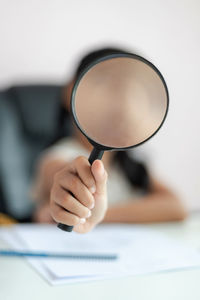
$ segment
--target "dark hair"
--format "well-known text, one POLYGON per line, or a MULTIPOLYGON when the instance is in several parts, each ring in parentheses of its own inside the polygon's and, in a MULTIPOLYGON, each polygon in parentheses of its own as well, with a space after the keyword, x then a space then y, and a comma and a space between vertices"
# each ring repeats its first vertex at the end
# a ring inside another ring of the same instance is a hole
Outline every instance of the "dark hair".
POLYGON ((75 77, 78 77, 83 70, 90 64, 97 59, 98 59, 105 56, 113 54, 125 53, 124 52, 128 53, 128 52, 118 48, 111 48, 107 47, 109 48, 104 48, 96 50, 93 51, 84 56, 79 63, 77 68, 75 72, 75 77))

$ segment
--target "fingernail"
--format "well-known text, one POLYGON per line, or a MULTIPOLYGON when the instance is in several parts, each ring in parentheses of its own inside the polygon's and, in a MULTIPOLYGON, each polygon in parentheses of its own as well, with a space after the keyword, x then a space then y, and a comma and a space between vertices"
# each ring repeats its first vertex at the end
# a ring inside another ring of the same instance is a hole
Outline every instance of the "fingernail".
POLYGON ((89 208, 92 209, 93 209, 95 205, 94 201, 89 208))
POLYGON ((90 189, 90 191, 93 195, 95 193, 96 189, 95 185, 94 187, 93 185, 90 189))
POLYGON ((81 218, 80 220, 80 224, 84 224, 86 221, 86 219, 85 218, 81 218))
POLYGON ((91 211, 89 209, 87 217, 88 219, 91 215, 91 211))

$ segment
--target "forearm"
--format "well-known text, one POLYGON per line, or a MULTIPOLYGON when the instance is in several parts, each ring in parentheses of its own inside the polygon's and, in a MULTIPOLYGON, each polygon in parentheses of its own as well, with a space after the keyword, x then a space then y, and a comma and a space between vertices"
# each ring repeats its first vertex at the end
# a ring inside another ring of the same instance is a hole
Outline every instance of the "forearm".
POLYGON ((133 202, 128 203, 119 205, 109 208, 103 222, 110 222, 133 223, 142 223, 161 222, 183 220, 187 215, 186 211, 181 203, 175 196, 169 195, 152 194, 147 196, 140 200, 133 200, 133 202))

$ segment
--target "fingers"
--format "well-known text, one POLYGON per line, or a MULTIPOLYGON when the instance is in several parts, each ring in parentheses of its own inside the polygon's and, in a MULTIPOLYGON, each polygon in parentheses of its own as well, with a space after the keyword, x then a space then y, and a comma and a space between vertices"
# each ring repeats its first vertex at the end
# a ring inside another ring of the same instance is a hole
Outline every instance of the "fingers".
POLYGON ((76 172, 77 172, 79 177, 86 187, 90 190, 92 194, 94 194, 96 189, 95 182, 93 175, 91 171, 91 166, 87 158, 81 156, 76 159, 75 160, 75 164, 76 172))
POLYGON ((54 202, 51 202, 51 214, 54 220, 58 223, 60 222, 60 223, 72 226, 76 226, 76 225, 85 223, 86 220, 84 218, 80 218, 77 216, 65 210, 54 202))
POLYGON ((88 227, 85 225, 91 224, 93 225, 98 223, 104 210, 104 203, 107 198, 106 195, 106 188, 107 174, 101 161, 97 160, 91 166, 86 157, 78 157, 55 175, 53 187, 52 186, 50 199, 51 215, 55 221, 72 226, 76 226, 79 230, 88 227), (101 201, 96 201, 96 205, 94 200, 103 200, 101 201))
POLYGON ((54 186, 51 192, 50 201, 51 214, 54 220, 61 223, 72 226, 75 226, 79 224, 83 224, 86 222, 86 218, 89 218, 91 215, 91 211, 72 196, 68 191, 64 190, 59 186, 54 186))
POLYGON ((74 226, 85 223, 87 218, 91 216, 90 208, 94 207, 94 200, 93 196, 86 186, 85 186, 77 175, 72 174, 68 172, 64 175, 62 171, 55 176, 55 182, 51 191, 51 203, 50 201, 51 209, 51 213, 53 218, 56 222, 60 222, 69 225, 74 226))
POLYGON ((80 218, 89 218, 91 215, 91 210, 87 208, 87 207, 83 205, 68 192, 62 189, 63 188, 58 188, 57 191, 52 194, 52 199, 55 203, 69 212, 76 215, 80 218))
POLYGON ((107 173, 104 168, 103 162, 99 160, 95 160, 92 165, 91 170, 93 175, 95 179, 96 185, 96 193, 98 194, 102 194, 106 193, 106 189, 107 173))
POLYGON ((82 182, 79 177, 73 174, 69 173, 65 176, 60 178, 59 183, 62 188, 67 191, 72 193, 74 197, 75 198, 82 203, 82 204, 90 209, 92 209, 94 206, 94 198, 90 191, 88 189, 82 182))

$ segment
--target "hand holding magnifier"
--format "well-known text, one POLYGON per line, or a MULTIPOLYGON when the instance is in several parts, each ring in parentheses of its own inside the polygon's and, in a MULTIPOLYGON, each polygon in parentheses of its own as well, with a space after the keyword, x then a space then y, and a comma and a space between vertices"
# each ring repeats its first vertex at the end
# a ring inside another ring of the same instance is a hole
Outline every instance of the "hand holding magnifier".
MULTIPOLYGON (((89 160, 91 165, 95 159, 101 159, 105 150, 124 150, 135 147, 142 144, 155 135, 162 125, 167 115, 169 100, 167 87, 163 77, 157 68, 147 60, 137 55, 128 53, 118 53, 101 57, 88 66, 84 70, 77 79, 72 90, 71 103, 71 111, 76 125, 94 147, 90 155, 89 160)), ((73 226, 58 223, 58 228, 69 232, 73 230, 73 226)))

